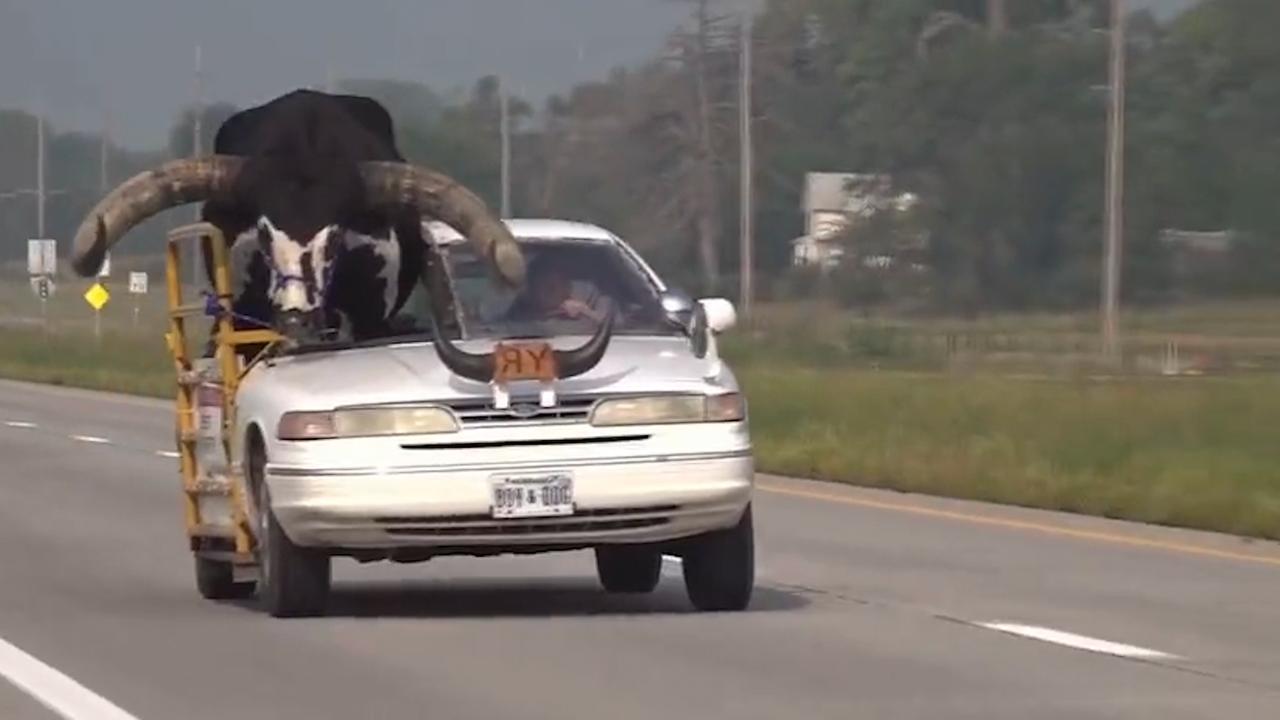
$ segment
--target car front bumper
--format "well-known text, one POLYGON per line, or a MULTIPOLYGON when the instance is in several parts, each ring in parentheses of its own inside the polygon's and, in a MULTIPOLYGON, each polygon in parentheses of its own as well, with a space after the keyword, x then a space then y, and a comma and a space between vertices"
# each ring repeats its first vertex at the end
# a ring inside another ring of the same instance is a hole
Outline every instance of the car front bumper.
POLYGON ((661 543, 733 526, 749 503, 754 482, 754 462, 749 449, 730 452, 641 457, 597 458, 546 463, 331 469, 273 464, 265 468, 272 507, 285 533, 298 545, 356 551, 405 548, 438 549, 452 553, 513 551, 580 547, 620 543, 661 543), (491 518, 491 477, 499 474, 571 473, 574 481, 575 514, 559 517, 503 519, 491 518))

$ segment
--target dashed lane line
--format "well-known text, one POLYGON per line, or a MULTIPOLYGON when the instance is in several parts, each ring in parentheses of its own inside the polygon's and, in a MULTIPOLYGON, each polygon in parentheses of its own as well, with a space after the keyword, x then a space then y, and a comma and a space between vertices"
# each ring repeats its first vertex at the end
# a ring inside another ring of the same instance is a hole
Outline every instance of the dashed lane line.
POLYGON ((35 423, 23 421, 5 421, 4 423, 7 427, 22 429, 34 429, 38 427, 35 423))
POLYGON ((110 439, 95 436, 81 435, 69 435, 70 439, 80 442, 92 444, 111 444, 110 439))
POLYGON ((1114 642, 1039 626, 1000 622, 980 622, 977 626, 1009 634, 1080 650, 1126 658, 1145 660, 1179 660, 1178 656, 1160 651, 1122 643, 1114 642))

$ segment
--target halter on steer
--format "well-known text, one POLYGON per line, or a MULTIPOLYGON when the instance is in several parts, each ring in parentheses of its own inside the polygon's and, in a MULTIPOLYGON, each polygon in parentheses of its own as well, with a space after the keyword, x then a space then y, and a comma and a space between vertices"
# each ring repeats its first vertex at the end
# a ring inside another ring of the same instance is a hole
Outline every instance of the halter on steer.
MULTIPOLYGON (((286 273, 277 265, 270 251, 260 251, 272 277, 272 281, 269 294, 273 295, 287 287, 291 282, 302 283, 306 290, 306 279, 303 275, 286 273)), ((341 258, 345 255, 347 248, 344 243, 339 242, 334 255, 327 264, 325 269, 319 302, 314 310, 323 312, 329 310, 329 299, 332 288, 332 281, 341 258)), ((338 330, 325 330, 322 335, 334 334, 338 330)))

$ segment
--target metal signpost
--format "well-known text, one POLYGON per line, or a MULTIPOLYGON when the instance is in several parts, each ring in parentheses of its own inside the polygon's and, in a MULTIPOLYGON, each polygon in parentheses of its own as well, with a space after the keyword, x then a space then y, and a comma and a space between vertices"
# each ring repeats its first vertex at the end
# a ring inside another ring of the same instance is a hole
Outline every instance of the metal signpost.
POLYGON ((46 335, 48 331, 48 323, 47 302, 55 290, 53 277, 56 273, 57 257, 56 240, 46 239, 29 239, 28 244, 28 271, 33 292, 40 300, 41 306, 42 326, 46 335))

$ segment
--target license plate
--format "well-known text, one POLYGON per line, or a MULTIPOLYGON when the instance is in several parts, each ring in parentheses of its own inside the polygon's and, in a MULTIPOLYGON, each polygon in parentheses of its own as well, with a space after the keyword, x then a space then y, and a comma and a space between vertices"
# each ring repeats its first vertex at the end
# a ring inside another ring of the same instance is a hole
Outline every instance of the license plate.
POLYGON ((516 518, 561 516, 570 515, 574 513, 573 480, 567 473, 529 476, 502 476, 493 478, 491 482, 491 507, 493 518, 516 518))
POLYGON ((547 382, 555 379, 557 375, 556 357, 553 350, 547 342, 504 342, 498 344, 493 351, 494 371, 494 381, 501 383, 526 380, 534 380, 547 382))

